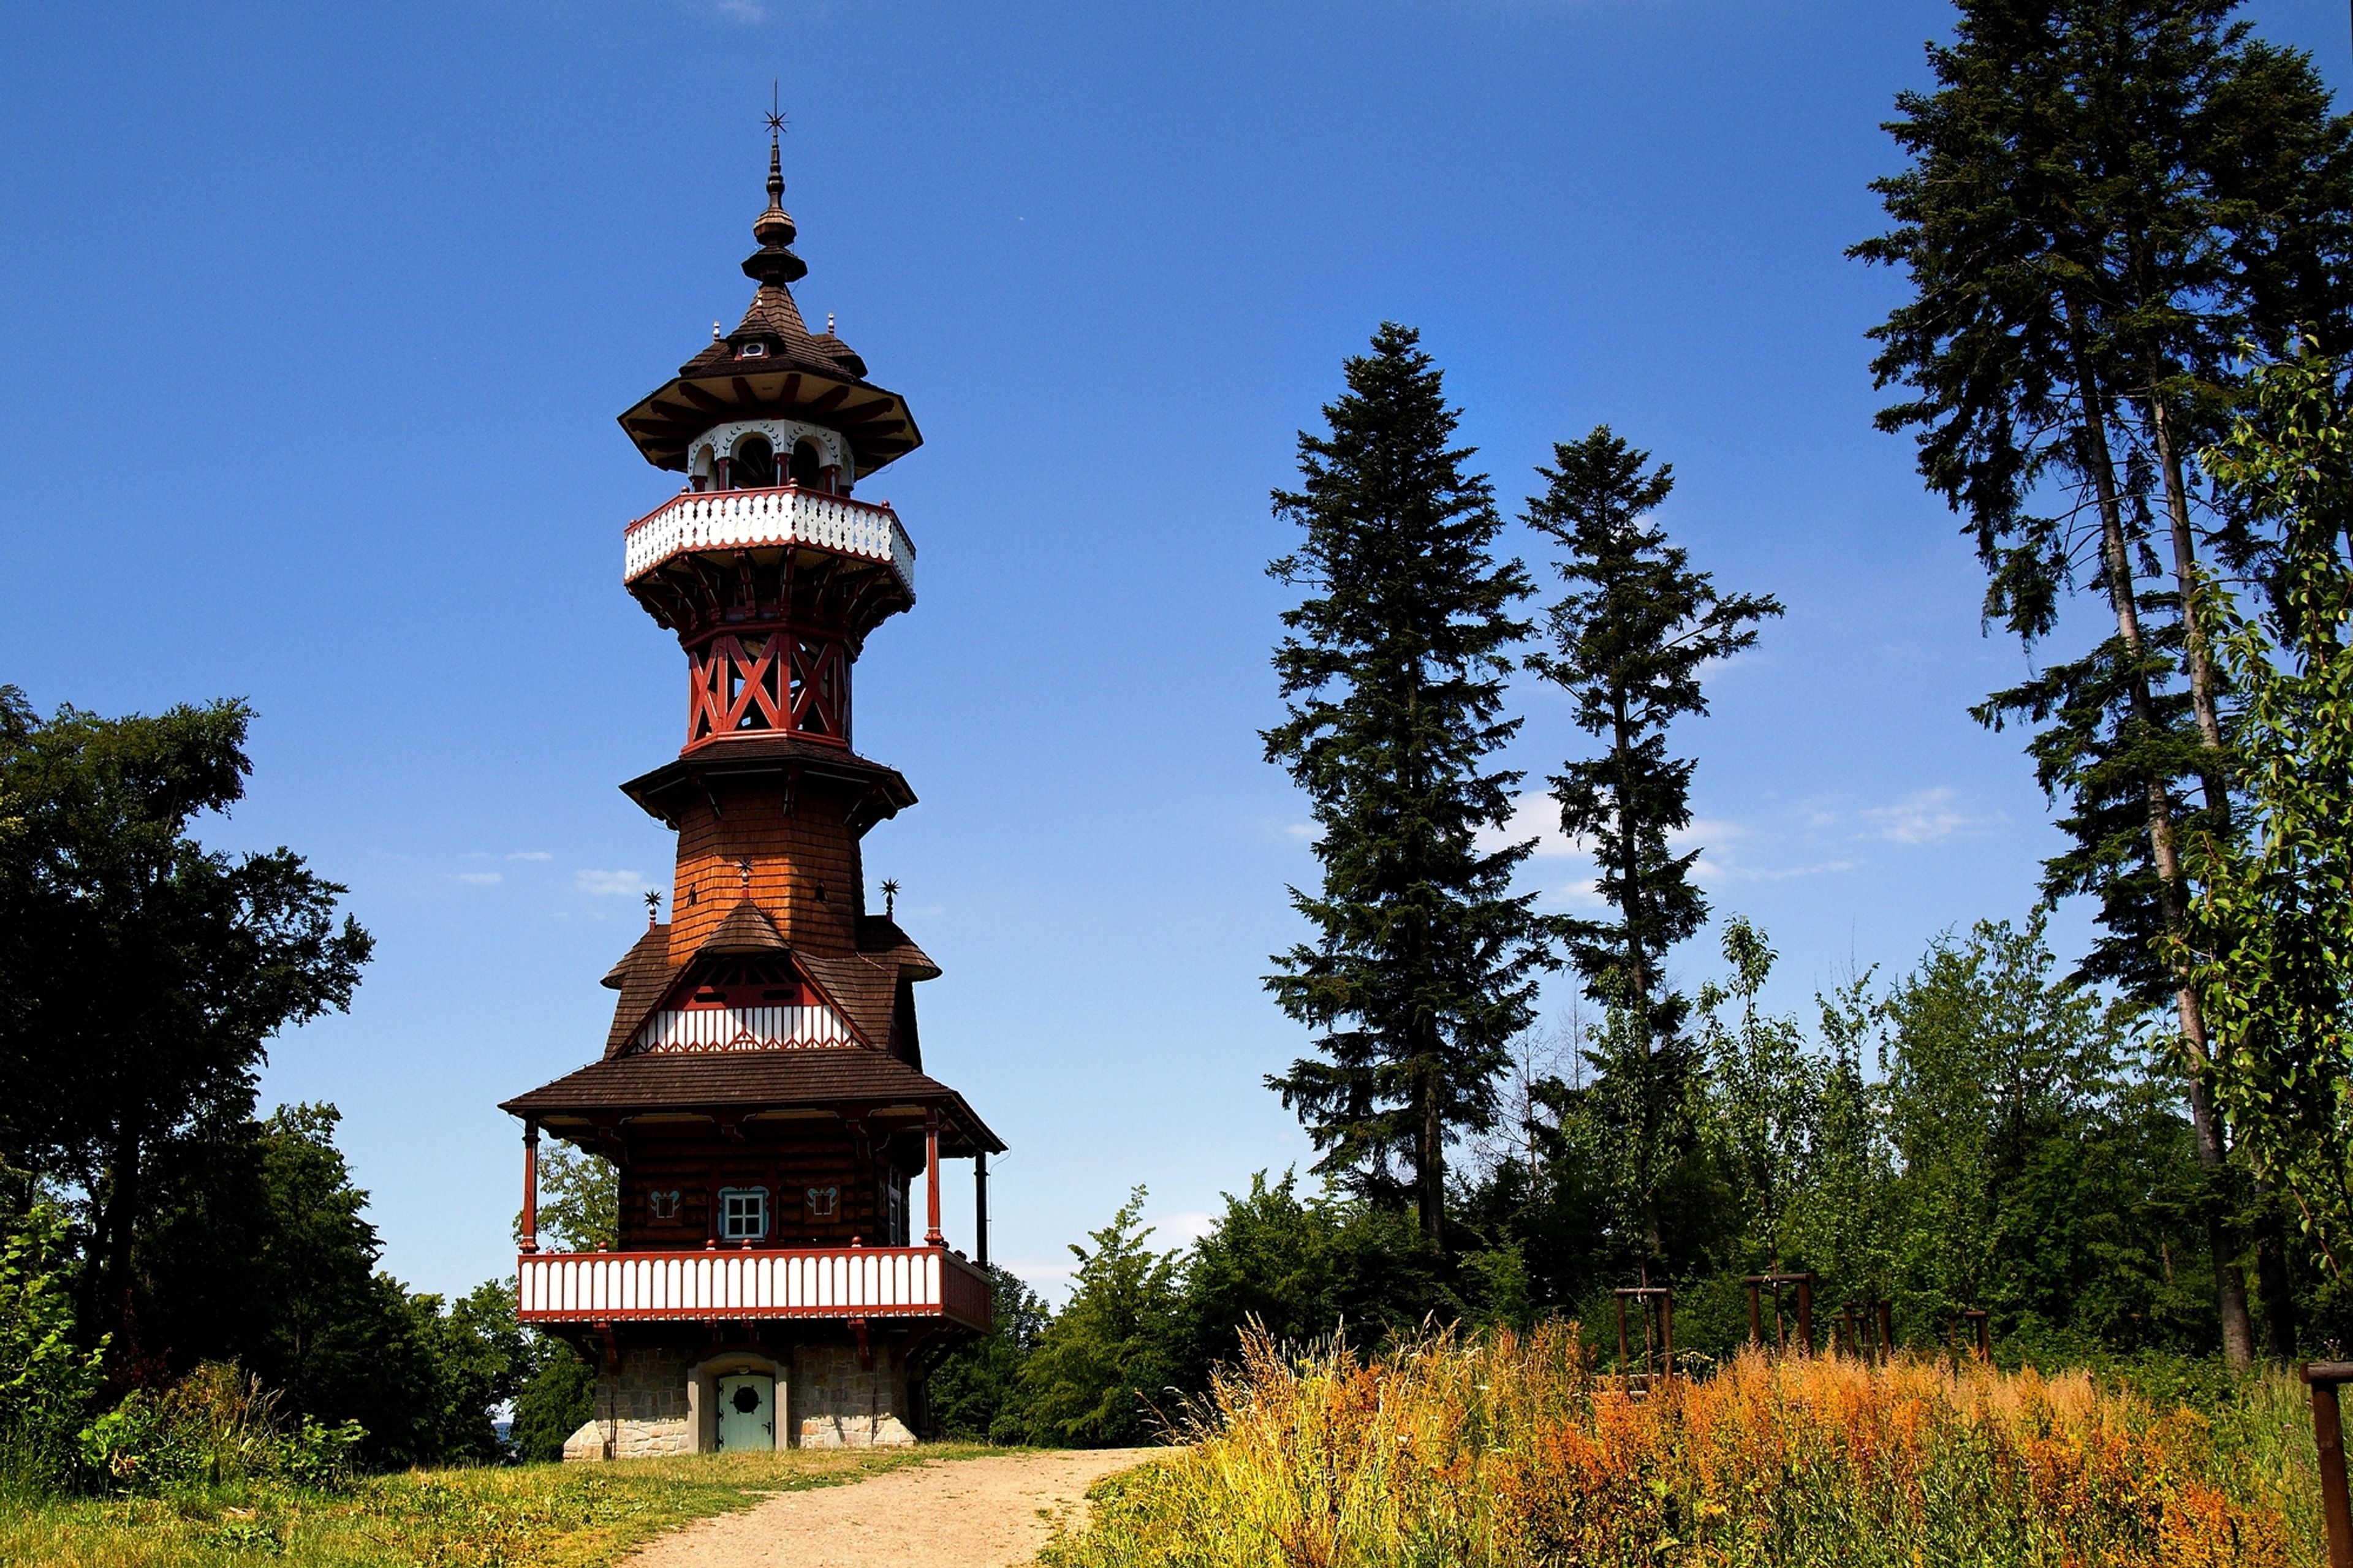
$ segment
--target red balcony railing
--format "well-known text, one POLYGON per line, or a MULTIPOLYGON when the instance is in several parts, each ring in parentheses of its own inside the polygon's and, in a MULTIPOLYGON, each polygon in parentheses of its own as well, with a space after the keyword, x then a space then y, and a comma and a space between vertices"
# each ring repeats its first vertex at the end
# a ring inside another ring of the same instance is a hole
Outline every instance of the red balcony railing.
POLYGON ((991 1325, 989 1281, 984 1272, 944 1247, 776 1248, 601 1252, 586 1254, 523 1253, 518 1260, 518 1316, 526 1323, 800 1319, 936 1319, 984 1331, 991 1325))

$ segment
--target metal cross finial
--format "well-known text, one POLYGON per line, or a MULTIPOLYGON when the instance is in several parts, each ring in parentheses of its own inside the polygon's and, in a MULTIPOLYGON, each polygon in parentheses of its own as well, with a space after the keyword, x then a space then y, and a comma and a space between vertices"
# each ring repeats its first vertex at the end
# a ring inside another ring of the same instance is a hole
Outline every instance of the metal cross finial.
POLYGON ((895 896, 899 889, 899 883, 894 879, 885 879, 881 885, 886 900, 886 918, 894 918, 895 907, 895 896))

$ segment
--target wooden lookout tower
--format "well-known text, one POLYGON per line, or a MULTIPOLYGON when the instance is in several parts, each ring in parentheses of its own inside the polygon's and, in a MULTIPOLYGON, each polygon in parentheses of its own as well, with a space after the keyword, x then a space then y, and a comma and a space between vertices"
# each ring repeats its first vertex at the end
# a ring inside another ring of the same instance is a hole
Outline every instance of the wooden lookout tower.
POLYGON ((914 987, 940 971, 892 918, 865 907, 862 836, 915 801, 902 774, 853 749, 851 678, 867 637, 913 602, 914 548, 890 505, 852 499, 853 488, 921 442, 908 408, 832 331, 810 332, 789 288, 805 275, 773 141, 765 206, 753 226, 760 247, 742 265, 758 287, 745 316, 619 420, 649 463, 686 476, 681 491, 625 529, 624 585, 686 653, 685 743, 676 757, 621 787, 679 837, 670 921, 655 920, 603 980, 619 997, 600 1059, 502 1105, 522 1121, 526 1159, 518 1286, 521 1320, 566 1338, 598 1368, 596 1419, 566 1444, 567 1459, 786 1446, 911 1443, 924 1428, 923 1378, 943 1350, 987 1326, 986 1156, 1005 1147, 957 1093, 923 1072, 914 987), (535 1237, 536 1154, 543 1135, 609 1158, 620 1173, 617 1247, 586 1255, 540 1251, 535 1237), (975 1160, 977 1261, 947 1246, 941 1225, 940 1161, 975 1160))

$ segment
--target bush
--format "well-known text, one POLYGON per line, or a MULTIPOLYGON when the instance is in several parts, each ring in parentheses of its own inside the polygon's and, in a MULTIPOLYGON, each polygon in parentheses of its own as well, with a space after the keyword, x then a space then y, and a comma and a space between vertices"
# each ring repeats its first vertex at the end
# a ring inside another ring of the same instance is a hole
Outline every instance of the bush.
POLYGON ((104 1343, 87 1352, 75 1344, 73 1310, 62 1267, 68 1229, 64 1217, 46 1205, 36 1205, 0 1237, 0 1469, 35 1486, 54 1485, 70 1477, 75 1435, 84 1422, 98 1384, 104 1343))
POLYGON ((138 1389, 80 1434, 81 1460, 107 1489, 137 1494, 167 1494, 258 1481, 277 1481, 321 1489, 335 1489, 349 1480, 353 1455, 366 1435, 355 1421, 330 1426, 310 1417, 281 1418, 278 1394, 229 1363, 204 1363, 164 1393, 138 1389))

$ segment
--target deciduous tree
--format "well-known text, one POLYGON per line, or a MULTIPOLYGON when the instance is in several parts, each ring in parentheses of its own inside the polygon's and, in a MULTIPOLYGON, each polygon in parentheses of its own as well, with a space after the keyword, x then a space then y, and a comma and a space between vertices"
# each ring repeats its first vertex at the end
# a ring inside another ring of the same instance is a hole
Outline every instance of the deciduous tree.
POLYGON ((111 721, 68 707, 43 721, 14 687, 0 689, 0 792, 8 826, 0 836, 0 1157, 70 1189, 91 1232, 91 1255, 82 1277, 84 1331, 114 1330, 117 1353, 136 1354, 122 1316, 133 1292, 132 1256, 155 1207, 149 1177, 155 1162, 191 1143, 238 1136, 253 1109, 256 1076, 270 1039, 285 1027, 347 1005, 372 944, 353 920, 335 918, 341 887, 316 877, 290 849, 231 856, 207 850, 189 835, 196 817, 227 810, 243 794, 249 709, 235 701, 111 721))

